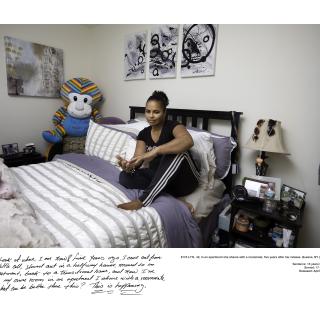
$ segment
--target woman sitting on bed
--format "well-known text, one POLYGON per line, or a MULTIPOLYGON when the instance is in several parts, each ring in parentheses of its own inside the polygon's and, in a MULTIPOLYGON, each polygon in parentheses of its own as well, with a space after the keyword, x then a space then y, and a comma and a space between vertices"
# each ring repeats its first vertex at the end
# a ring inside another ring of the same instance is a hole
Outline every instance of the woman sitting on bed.
MULTIPOLYGON (((136 147, 134 155, 132 159, 128 161, 118 156, 119 164, 123 170, 120 174, 119 181, 125 187, 131 189, 140 189, 144 190, 142 195, 137 199, 130 202, 118 205, 118 207, 127 210, 136 210, 144 206, 150 205, 159 194, 164 191, 175 197, 185 196, 193 192, 198 185, 199 173, 197 168, 188 150, 193 146, 193 140, 191 136, 183 125, 176 121, 166 120, 166 107, 170 103, 165 93, 160 91, 155 91, 148 99, 146 103, 145 114, 146 119, 150 126, 144 129, 138 134, 136 147), (148 168, 140 168, 142 164, 148 165, 148 168)), ((190 211, 192 212, 192 206, 186 203, 190 211)))

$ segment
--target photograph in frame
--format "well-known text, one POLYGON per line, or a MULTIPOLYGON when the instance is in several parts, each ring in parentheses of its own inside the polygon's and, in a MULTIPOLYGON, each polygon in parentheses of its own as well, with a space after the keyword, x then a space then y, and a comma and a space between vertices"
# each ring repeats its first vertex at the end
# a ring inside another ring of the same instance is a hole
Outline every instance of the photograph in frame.
POLYGON ((274 185, 275 198, 273 199, 280 201, 281 185, 282 185, 281 180, 281 178, 276 177, 262 176, 258 176, 254 175, 252 176, 246 177, 252 180, 262 181, 267 184, 269 183, 273 183, 274 185))
POLYGON ((4 157, 9 156, 19 153, 19 151, 18 144, 16 143, 11 143, 13 144, 8 144, 2 145, 2 149, 4 157))
POLYGON ((267 181, 262 181, 251 179, 245 178, 244 181, 244 186, 247 190, 249 198, 250 197, 254 197, 258 198, 263 199, 265 198, 265 194, 268 189, 269 185, 274 189, 275 189, 275 187, 274 183, 270 182, 269 184, 267 181))
POLYGON ((281 191, 281 199, 283 202, 287 202, 292 201, 294 205, 297 209, 301 209, 303 205, 305 200, 306 194, 305 192, 294 188, 287 185, 283 184, 281 191))

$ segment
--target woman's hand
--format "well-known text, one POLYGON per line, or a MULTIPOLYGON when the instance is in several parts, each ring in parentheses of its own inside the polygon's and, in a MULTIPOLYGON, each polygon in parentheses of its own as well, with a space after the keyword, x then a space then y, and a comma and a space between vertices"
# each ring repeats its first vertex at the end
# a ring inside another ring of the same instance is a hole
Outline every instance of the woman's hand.
POLYGON ((137 168, 141 166, 143 162, 150 162, 155 158, 158 156, 158 152, 157 148, 154 148, 154 149, 141 155, 138 155, 134 157, 130 160, 129 161, 123 158, 119 155, 116 156, 117 160, 118 160, 118 164, 122 169, 123 170, 127 172, 131 172, 135 170, 135 168, 137 168))
POLYGON ((144 155, 138 155, 140 156, 133 157, 129 162, 130 165, 134 168, 140 167, 144 161, 143 156, 144 155))
POLYGON ((127 172, 132 172, 135 168, 135 167, 131 162, 131 161, 132 160, 128 161, 120 156, 121 155, 117 155, 116 157, 118 161, 118 165, 122 168, 121 169, 127 172))
POLYGON ((137 167, 138 167, 144 162, 150 162, 155 158, 158 156, 158 152, 157 148, 154 148, 154 149, 141 155, 134 157, 129 161, 130 165, 133 165, 135 169, 137 167))

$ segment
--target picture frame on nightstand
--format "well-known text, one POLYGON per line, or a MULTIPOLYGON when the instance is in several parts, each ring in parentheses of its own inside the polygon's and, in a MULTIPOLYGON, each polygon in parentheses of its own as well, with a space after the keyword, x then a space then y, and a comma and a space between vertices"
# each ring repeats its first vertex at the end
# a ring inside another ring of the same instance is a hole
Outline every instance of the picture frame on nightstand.
POLYGON ((287 203, 291 200, 295 208, 299 209, 299 211, 302 207, 305 201, 306 196, 306 192, 297 189, 284 184, 282 185, 281 194, 281 201, 287 203))
POLYGON ((247 189, 248 193, 249 196, 264 199, 264 194, 267 190, 270 185, 272 187, 274 192, 275 192, 275 197, 274 199, 279 201, 280 199, 281 187, 281 178, 262 176, 250 176, 248 177, 244 177, 243 180, 243 186, 247 189))
POLYGON ((19 153, 18 143, 13 143, 9 144, 6 144, 2 145, 3 156, 6 157, 14 155, 19 153))

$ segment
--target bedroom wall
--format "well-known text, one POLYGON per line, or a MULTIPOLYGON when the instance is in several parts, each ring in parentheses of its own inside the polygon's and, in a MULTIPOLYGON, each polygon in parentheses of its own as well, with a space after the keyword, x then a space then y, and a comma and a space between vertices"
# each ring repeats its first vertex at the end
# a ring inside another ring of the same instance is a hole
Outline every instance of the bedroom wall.
POLYGON ((0 145, 8 143, 17 142, 21 150, 26 143, 33 142, 40 151, 44 152, 47 145, 41 136, 41 132, 52 127, 51 119, 54 113, 61 105, 62 100, 57 98, 25 97, 8 96, 7 89, 4 43, 3 36, 9 36, 62 49, 64 54, 64 74, 66 80, 76 76, 84 76, 91 77, 90 53, 91 49, 88 39, 90 39, 90 28, 83 26, 61 25, 0 25, 0 114, 0 145))
MULTIPOLYGON (((307 192, 307 204, 305 212, 304 226, 301 233, 299 245, 305 247, 320 247, 320 226, 319 203, 320 187, 317 183, 317 176, 320 159, 320 151, 317 131, 320 115, 319 107, 320 95, 319 91, 320 68, 319 60, 320 52, 320 25, 219 25, 216 67, 216 76, 210 77, 181 79, 179 75, 181 54, 178 55, 178 75, 176 79, 123 81, 123 52, 125 35, 137 31, 150 30, 151 25, 100 25, 92 28, 93 53, 93 73, 96 80, 105 91, 106 101, 102 110, 104 115, 117 116, 127 119, 129 115, 128 105, 144 105, 146 98, 156 89, 165 91, 169 95, 171 107, 243 111, 240 132, 240 145, 244 144, 249 138, 258 119, 263 118, 271 118, 282 121, 284 140, 291 155, 287 156, 275 154, 269 154, 268 162, 270 166, 268 174, 275 177, 280 177, 284 183, 307 192)), ((255 173, 254 164, 256 152, 242 148, 240 161, 241 171, 238 179, 255 173)))

